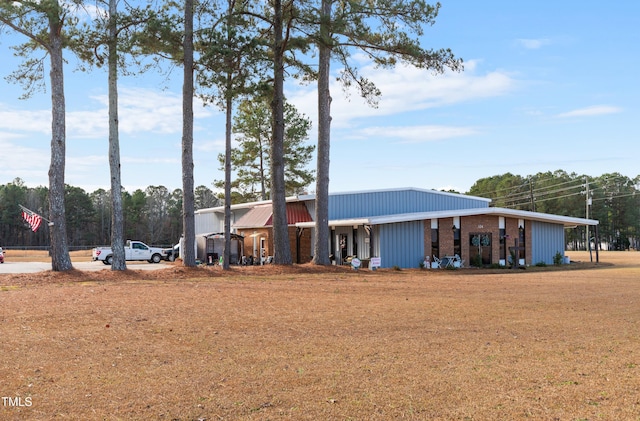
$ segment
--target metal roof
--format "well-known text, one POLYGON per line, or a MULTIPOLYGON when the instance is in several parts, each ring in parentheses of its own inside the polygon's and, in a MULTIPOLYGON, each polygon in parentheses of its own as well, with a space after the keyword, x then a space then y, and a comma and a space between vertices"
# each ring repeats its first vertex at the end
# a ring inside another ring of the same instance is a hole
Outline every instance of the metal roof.
MULTIPOLYGON (((492 215, 519 218, 543 222, 562 224, 567 227, 579 225, 599 225, 597 220, 555 215, 535 212, 517 210, 502 208, 491 207, 489 208, 464 209, 428 212, 409 213, 368 217, 337 220, 330 220, 328 224, 330 226, 376 225, 420 220, 448 218, 458 216, 492 215)), ((297 223, 297 227, 311 227, 316 226, 314 222, 297 223)))
MULTIPOLYGON (((378 189, 356 191, 344 192, 337 192, 329 193, 329 196, 337 196, 358 194, 365 193, 389 192, 396 191, 411 191, 426 192, 438 195, 456 197, 461 197, 491 202, 491 199, 476 196, 472 196, 458 193, 445 192, 441 191, 409 187, 407 188, 400 188, 378 189)), ((256 206, 269 205, 273 202, 270 200, 264 200, 266 201, 261 201, 233 204, 230 206, 231 210, 252 208, 256 206)), ((316 197, 315 194, 302 194, 295 196, 289 196, 285 198, 287 203, 291 203, 309 201, 315 201, 316 197)), ((196 214, 213 213, 224 213, 225 207, 223 206, 201 209, 195 211, 196 214)))
MULTIPOLYGON (((272 200, 263 200, 265 201, 260 201, 232 204, 230 207, 231 210, 243 209, 252 208, 257 206, 270 205, 272 204, 272 200)), ((315 195, 300 195, 296 196, 289 196, 284 199, 288 203, 302 202, 304 201, 315 200, 315 195)), ((225 205, 216 207, 199 209, 195 211, 195 214, 218 213, 224 213, 225 209, 225 205)))
MULTIPOLYGON (((225 238, 225 233, 210 233, 206 234, 197 235, 208 239, 214 239, 225 238)), ((241 235, 234 233, 230 233, 230 238, 235 239, 242 239, 245 238, 241 235)))
MULTIPOLYGON (((272 218, 272 204, 264 204, 254 207, 236 221, 232 226, 237 229, 248 228, 268 227, 273 225, 272 218)), ((294 225, 300 223, 312 222, 313 220, 306 207, 303 202, 291 202, 286 204, 287 221, 289 225, 294 225)))
MULTIPOLYGON (((438 195, 456 197, 463 197, 465 198, 479 200, 491 203, 492 199, 488 198, 470 195, 459 193, 448 192, 431 189, 427 189, 411 187, 405 187, 403 188, 399 188, 377 189, 354 191, 339 192, 335 192, 329 193, 329 196, 349 195, 365 193, 395 192, 396 191, 412 191, 435 194, 438 195)), ((311 197, 315 199, 315 194, 311 197)))

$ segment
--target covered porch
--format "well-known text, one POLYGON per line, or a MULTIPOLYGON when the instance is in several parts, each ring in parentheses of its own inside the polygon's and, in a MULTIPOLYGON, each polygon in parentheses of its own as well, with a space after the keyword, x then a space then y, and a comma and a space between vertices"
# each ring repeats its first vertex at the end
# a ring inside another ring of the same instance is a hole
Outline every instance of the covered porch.
MULTIPOLYGON (((330 258, 333 265, 351 265, 353 260, 356 258, 360 261, 360 267, 365 268, 370 268, 372 260, 374 265, 379 266, 381 259, 379 235, 379 227, 371 222, 369 218, 360 218, 356 219, 334 220, 329 221, 330 236, 327 246, 330 258)), ((311 242, 311 246, 310 253, 313 254, 313 244, 315 241, 315 222, 296 223, 296 228, 299 233, 310 232, 311 242)), ((300 248, 300 243, 295 245, 300 248)))

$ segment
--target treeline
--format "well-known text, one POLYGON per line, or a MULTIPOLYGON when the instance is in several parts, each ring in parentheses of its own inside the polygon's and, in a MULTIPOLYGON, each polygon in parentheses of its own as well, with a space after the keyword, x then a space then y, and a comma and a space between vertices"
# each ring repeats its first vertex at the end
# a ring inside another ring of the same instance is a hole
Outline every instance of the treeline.
MULTIPOLYGON (((360 65, 390 68, 401 64, 437 74, 463 70, 463 62, 448 48, 427 48, 421 44, 425 29, 435 24, 441 4, 430 5, 421 0, 357 1, 342 2, 322 1, 297 2, 257 1, 219 3, 188 0, 181 2, 101 2, 98 8, 82 1, 66 2, 56 0, 40 1, 0 1, 0 26, 9 34, 22 35, 22 44, 10 46, 22 61, 8 79, 24 85, 26 98, 44 86, 45 69, 48 58, 52 116, 51 163, 49 173, 49 210, 55 223, 51 229, 52 270, 63 271, 72 269, 66 238, 75 237, 66 232, 66 212, 73 213, 65 208, 65 183, 66 105, 64 100, 65 54, 72 53, 77 59, 78 68, 84 71, 100 68, 107 69, 109 140, 110 190, 121 191, 118 101, 118 75, 137 75, 155 68, 165 74, 175 67, 182 67, 182 141, 181 148, 184 238, 189 242, 194 240, 193 138, 194 134, 193 98, 197 97, 206 104, 220 106, 225 112, 225 232, 229 235, 232 176, 232 118, 241 100, 265 100, 270 110, 271 136, 263 146, 268 146, 271 171, 269 194, 273 205, 273 244, 275 264, 292 264, 286 213, 286 160, 285 82, 317 83, 318 117, 316 160, 316 214, 319 221, 327 220, 331 137, 331 81, 338 71, 337 82, 348 91, 351 86, 370 105, 376 106, 381 96, 380 88, 360 73, 360 65), (332 72, 332 61, 339 66, 332 72)), ((119 195, 112 195, 113 222, 114 270, 124 270, 123 229, 125 217, 119 195)), ((329 226, 317 226, 314 242, 314 264, 329 265, 329 226)), ((182 255, 184 266, 195 266, 195 257, 189 247, 182 255)), ((230 246, 227 239, 222 267, 228 268, 230 246)))
MULTIPOLYGON (((491 198, 493 206, 599 220, 599 236, 602 248, 619 250, 640 247, 640 176, 631 179, 616 172, 595 177, 558 170, 525 176, 508 173, 480 179, 472 186, 467 194, 491 198)), ((182 205, 183 195, 181 189, 170 190, 163 186, 149 186, 144 190, 138 189, 132 192, 122 191, 125 224, 125 238, 140 240, 153 245, 173 245, 182 235, 182 205)), ((48 189, 44 187, 29 188, 20 178, 0 187, 0 246, 49 246, 49 231, 46 223, 34 234, 21 216, 20 204, 48 218, 48 189)), ((111 193, 103 188, 90 193, 80 188, 67 185, 65 189, 67 236, 70 247, 76 247, 111 244, 111 193)), ((204 185, 195 188, 195 209, 222 206, 222 198, 204 185)), ((583 227, 567 232, 567 248, 586 248, 586 231, 583 227)), ((595 233, 590 231, 589 236, 593 241, 595 233)))
MULTIPOLYGON (((176 243, 183 232, 182 221, 182 211, 183 195, 181 189, 170 190, 163 186, 149 186, 144 190, 138 189, 132 192, 122 191, 124 215, 125 238, 138 240, 155 245, 171 245, 176 243)), ((0 186, 0 247, 15 246, 40 247, 49 245, 49 231, 46 220, 36 232, 32 232, 22 217, 20 204, 48 219, 48 188, 42 187, 28 188, 21 179, 17 178, 13 182, 0 186)), ((67 235, 69 247, 85 247, 111 244, 111 204, 110 191, 99 189, 93 192, 87 192, 81 188, 66 185, 65 196, 67 235)), ((219 206, 221 203, 212 190, 203 185, 195 188, 195 204, 197 209, 219 206)))
MULTIPOLYGON (((633 248, 637 249, 640 245, 640 175, 632 179, 615 172, 594 177, 558 170, 554 172, 538 173, 534 175, 522 176, 509 173, 480 179, 470 189, 469 194, 493 199, 492 206, 502 207, 599 220, 598 230, 601 248, 619 250, 633 248)), ((576 249, 586 247, 586 230, 581 228, 567 232, 567 247, 576 249)), ((589 237, 594 245, 594 232, 590 232, 589 237)))

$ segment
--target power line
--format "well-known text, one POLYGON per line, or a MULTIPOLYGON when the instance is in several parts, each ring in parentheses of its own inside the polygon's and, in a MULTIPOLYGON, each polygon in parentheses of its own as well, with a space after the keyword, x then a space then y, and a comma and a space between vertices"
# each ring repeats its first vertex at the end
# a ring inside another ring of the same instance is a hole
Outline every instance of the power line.
POLYGON ((622 194, 608 197, 594 198, 591 200, 595 201, 610 200, 619 198, 633 196, 637 196, 638 194, 638 192, 633 192, 631 193, 622 194))
MULTIPOLYGON (((560 196, 545 198, 540 199, 536 199, 536 203, 545 202, 550 200, 554 200, 569 197, 581 195, 583 194, 582 192, 578 192, 576 193, 568 194, 560 196)), ((503 207, 508 208, 515 208, 530 204, 530 202, 528 201, 521 201, 521 202, 514 204, 506 205, 503 207)))
POLYGON ((495 190, 489 195, 494 195, 502 192, 503 194, 492 199, 493 203, 501 201, 506 204, 502 205, 506 208, 520 208, 528 206, 535 211, 535 204, 548 201, 568 198, 587 194, 584 190, 586 183, 590 183, 589 195, 593 201, 597 201, 610 200, 632 196, 640 195, 640 192, 624 193, 619 193, 598 198, 593 199, 593 193, 605 194, 612 189, 603 184, 615 183, 615 187, 620 188, 636 188, 632 179, 622 175, 618 175, 610 177, 593 179, 587 176, 583 176, 549 185, 533 188, 534 185, 538 185, 546 181, 555 179, 554 175, 540 179, 535 179, 531 176, 524 182, 520 184, 495 190), (570 193, 574 190, 579 188, 582 190, 570 193), (567 194, 556 195, 560 193, 565 193, 567 194))
MULTIPOLYGON (((530 180, 535 176, 527 176, 525 182, 521 184, 513 186, 504 187, 499 189, 493 190, 493 193, 501 192, 519 188, 527 186, 530 184, 530 180)), ((536 179, 535 182, 544 182, 550 180, 554 180, 558 177, 551 176, 549 177, 536 179)), ((523 179, 523 177, 518 175, 513 175, 514 178, 519 178, 523 179)), ((503 176, 499 176, 499 177, 503 177, 504 175, 503 176)))
POLYGON ((529 199, 533 193, 533 196, 538 195, 542 196, 563 191, 577 188, 581 188, 585 185, 583 183, 574 186, 566 187, 561 189, 555 188, 560 186, 572 183, 575 183, 576 180, 572 180, 552 185, 540 187, 539 188, 527 191, 517 192, 512 195, 497 197, 493 200, 517 200, 526 198, 529 199), (549 190, 554 188, 556 190, 549 190))

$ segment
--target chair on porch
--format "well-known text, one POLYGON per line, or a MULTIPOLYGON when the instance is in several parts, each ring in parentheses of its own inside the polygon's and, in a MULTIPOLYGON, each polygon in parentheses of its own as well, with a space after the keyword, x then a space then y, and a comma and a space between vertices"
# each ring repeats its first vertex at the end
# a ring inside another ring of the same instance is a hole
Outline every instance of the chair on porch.
POLYGON ((464 266, 464 260, 460 258, 461 257, 457 254, 454 255, 454 260, 453 264, 455 268, 463 268, 464 266))
POLYGON ((434 269, 438 268, 442 268, 442 264, 441 259, 434 255, 433 258, 433 260, 431 264, 431 267, 434 269))

